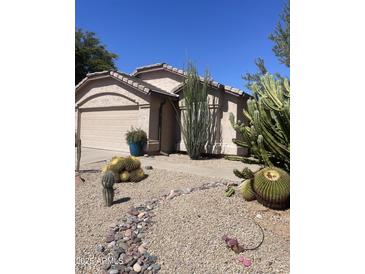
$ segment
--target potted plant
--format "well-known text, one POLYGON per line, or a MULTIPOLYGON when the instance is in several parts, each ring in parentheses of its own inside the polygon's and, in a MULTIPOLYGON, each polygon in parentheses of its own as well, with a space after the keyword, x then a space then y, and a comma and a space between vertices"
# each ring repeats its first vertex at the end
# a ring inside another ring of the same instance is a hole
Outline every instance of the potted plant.
POLYGON ((132 126, 131 130, 127 131, 126 135, 125 136, 130 149, 130 154, 133 156, 142 156, 143 154, 143 146, 146 144, 147 140, 147 136, 146 132, 139 128, 134 129, 132 126))

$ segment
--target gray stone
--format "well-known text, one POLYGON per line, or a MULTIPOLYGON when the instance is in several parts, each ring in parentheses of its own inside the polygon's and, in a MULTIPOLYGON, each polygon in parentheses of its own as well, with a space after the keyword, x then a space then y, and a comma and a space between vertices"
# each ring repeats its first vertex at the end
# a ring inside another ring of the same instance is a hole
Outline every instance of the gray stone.
POLYGON ((151 265, 153 270, 160 270, 160 268, 161 268, 159 264, 153 264, 151 265))
POLYGON ((99 244, 96 246, 96 251, 99 252, 103 252, 105 249, 103 245, 99 244))
POLYGON ((108 270, 111 266, 110 262, 106 261, 105 261, 102 266, 102 267, 104 270, 108 270))
POLYGON ((110 234, 106 236, 106 242, 109 243, 115 240, 114 234, 110 234))
POLYGON ((132 207, 126 212, 133 216, 137 216, 139 213, 139 212, 136 208, 132 207))
POLYGON ((116 242, 115 241, 111 241, 113 242, 108 243, 107 248, 111 248, 115 246, 116 242))
POLYGON ((115 269, 113 269, 109 271, 109 274, 119 274, 119 270, 115 269))

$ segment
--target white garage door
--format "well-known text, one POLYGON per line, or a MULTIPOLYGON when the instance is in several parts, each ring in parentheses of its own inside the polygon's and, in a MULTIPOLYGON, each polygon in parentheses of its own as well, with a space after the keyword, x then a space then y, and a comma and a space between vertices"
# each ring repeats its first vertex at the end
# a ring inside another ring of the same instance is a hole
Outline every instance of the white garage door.
POLYGON ((81 110, 81 132, 80 130, 81 136, 82 146, 85 147, 95 148, 109 150, 115 150, 125 152, 129 152, 129 148, 125 140, 125 133, 132 127, 137 125, 138 110, 136 106, 132 108, 124 109, 123 110, 107 109, 89 111, 81 110))

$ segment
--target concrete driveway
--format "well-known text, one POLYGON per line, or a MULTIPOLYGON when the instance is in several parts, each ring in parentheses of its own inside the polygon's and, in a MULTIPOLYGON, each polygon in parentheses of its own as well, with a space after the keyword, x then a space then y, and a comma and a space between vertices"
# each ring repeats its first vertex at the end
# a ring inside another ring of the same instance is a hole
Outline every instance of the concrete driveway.
MULTIPOLYGON (((218 159, 196 160, 197 161, 190 160, 187 155, 177 154, 172 154, 169 156, 164 156, 160 155, 147 157, 147 156, 138 157, 141 161, 143 167, 149 165, 157 169, 170 170, 203 176, 227 179, 238 182, 242 181, 233 174, 233 169, 237 169, 242 170, 245 166, 249 167, 254 171, 259 169, 259 165, 249 165, 239 162, 226 160, 222 158, 218 159)), ((82 148, 80 165, 80 169, 99 168, 112 158, 114 156, 126 156, 129 154, 124 154, 118 151, 114 151, 88 148, 82 148)))

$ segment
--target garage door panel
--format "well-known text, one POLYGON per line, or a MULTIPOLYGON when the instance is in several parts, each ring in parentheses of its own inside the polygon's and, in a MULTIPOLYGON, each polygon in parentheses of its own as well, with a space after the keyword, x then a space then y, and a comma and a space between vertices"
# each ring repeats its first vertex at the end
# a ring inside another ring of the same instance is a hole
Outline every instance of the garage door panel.
POLYGON ((121 151, 128 152, 129 150, 125 140, 125 134, 131 127, 137 125, 138 113, 138 108, 136 107, 133 109, 129 108, 120 110, 109 110, 107 109, 81 112, 81 138, 83 146, 88 147, 121 151))

